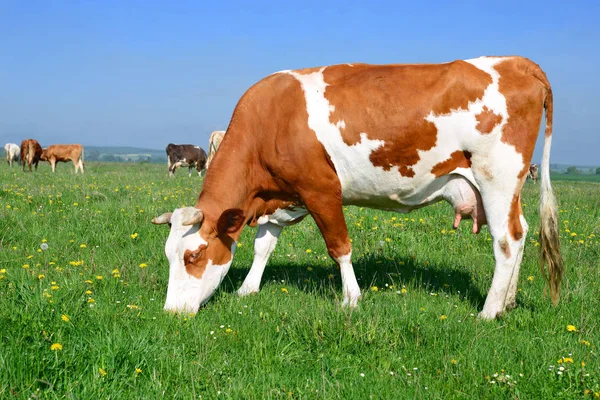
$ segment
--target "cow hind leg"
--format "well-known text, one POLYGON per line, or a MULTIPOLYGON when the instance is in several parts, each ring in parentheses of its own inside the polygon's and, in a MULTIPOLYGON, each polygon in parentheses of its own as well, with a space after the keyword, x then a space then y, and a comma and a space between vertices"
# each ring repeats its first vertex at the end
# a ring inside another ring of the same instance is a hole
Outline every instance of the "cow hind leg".
POLYGON ((254 259, 249 272, 238 291, 238 295, 243 296, 259 292, 260 284, 266 264, 277 244, 278 238, 284 227, 268 222, 262 225, 259 225, 254 244, 254 259))
POLYGON ((502 314, 507 308, 514 307, 518 280, 525 239, 529 227, 522 216, 520 197, 520 190, 524 181, 515 177, 516 190, 513 194, 501 189, 503 185, 495 179, 480 182, 482 197, 488 224, 493 241, 493 248, 495 260, 495 268, 491 286, 488 293, 483 309, 479 315, 483 319, 493 319, 502 314))

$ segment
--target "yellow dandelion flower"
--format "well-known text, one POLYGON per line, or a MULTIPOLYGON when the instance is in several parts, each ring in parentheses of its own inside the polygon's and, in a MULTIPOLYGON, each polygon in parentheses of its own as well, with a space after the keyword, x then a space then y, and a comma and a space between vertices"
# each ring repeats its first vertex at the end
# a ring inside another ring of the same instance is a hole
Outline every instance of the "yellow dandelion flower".
POLYGON ((107 373, 103 368, 99 368, 99 372, 101 376, 103 376, 107 375, 107 373))
POLYGON ((445 320, 446 318, 447 320, 447 316, 445 315, 441 315, 440 318, 441 321, 445 320))
POLYGON ((61 319, 65 322, 69 322, 70 320, 70 319, 67 315, 63 314, 62 316, 61 314, 61 319))
POLYGON ((284 293, 288 293, 288 289, 284 287, 285 288, 281 288, 281 292, 284 293))
POLYGON ((313 251, 310 249, 306 249, 306 253, 310 253, 313 251))
POLYGON ((90 290, 86 290, 85 294, 87 295, 91 295, 92 293, 92 291, 90 290))
POLYGON ((138 237, 138 233, 136 233, 138 232, 134 233, 130 235, 131 239, 136 239, 138 237))
POLYGON ((572 332, 576 332, 577 330, 575 326, 573 325, 567 325, 566 329, 568 330, 566 331, 572 332))
POLYGON ((102 280, 103 278, 104 277, 99 275, 94 277, 98 280, 102 280))
POLYGON ((372 286, 374 287, 371 287, 371 290, 374 292, 376 292, 380 289, 376 286, 372 286))
POLYGON ((407 293, 407 289, 406 288, 402 288, 401 291, 402 295, 403 294, 407 293))
POLYGON ((528 276, 527 280, 531 282, 532 281, 534 280, 534 276, 528 276))
POLYGON ((85 283, 92 284, 93 282, 92 281, 88 279, 89 280, 85 280, 85 283))
POLYGON ((29 264, 24 264, 22 267, 22 268, 27 269, 29 268, 29 264))
POLYGON ((452 359, 451 362, 453 365, 457 364, 457 360, 456 359, 452 359))
POLYGON ((51 288, 53 290, 58 290, 59 288, 59 286, 57 285, 52 285, 51 288))
POLYGON ((91 303, 95 303, 95 300, 92 298, 91 298, 86 302, 91 303))
POLYGON ((48 241, 45 239, 46 238, 42 239, 42 241, 40 242, 45 243, 48 241))
POLYGON ((135 371, 136 374, 140 374, 142 371, 142 369, 138 368, 136 368, 135 371))
POLYGON ((38 277, 39 281, 40 280, 45 278, 45 275, 43 274, 39 274, 38 277))
POLYGON ((142 268, 146 268, 147 266, 147 264, 146 263, 143 263, 139 264, 139 267, 142 268))
POLYGON ((563 359, 562 359, 564 363, 572 363, 574 362, 573 358, 569 357, 563 357, 563 359))
POLYGON ((117 269, 115 269, 110 273, 114 274, 118 274, 119 272, 119 270, 117 269))
POLYGON ((78 247, 82 248, 86 248, 87 247, 86 244, 80 244, 80 246, 78 247))
POLYGON ((227 333, 231 333, 232 331, 232 329, 228 328, 224 331, 227 333))
POLYGON ((55 343, 51 345, 50 348, 51 351, 60 351, 64 348, 63 347, 60 343, 55 343))
POLYGON ((590 342, 582 339, 582 340, 579 341, 579 343, 584 345, 586 346, 590 346, 590 342))

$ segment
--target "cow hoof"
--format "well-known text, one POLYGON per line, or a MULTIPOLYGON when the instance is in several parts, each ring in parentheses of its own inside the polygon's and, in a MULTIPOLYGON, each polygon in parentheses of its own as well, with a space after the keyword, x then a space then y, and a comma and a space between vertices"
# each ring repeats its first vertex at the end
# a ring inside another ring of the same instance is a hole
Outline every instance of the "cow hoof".
POLYGON ((243 297, 254 294, 258 294, 259 290, 258 289, 254 289, 241 287, 237 292, 237 294, 239 297, 243 297))
POLYGON ((503 313, 496 311, 489 312, 484 310, 483 310, 478 314, 478 318, 484 320, 488 320, 490 321, 495 319, 501 315, 503 313))
POLYGON ((342 303, 342 307, 351 309, 356 308, 358 304, 358 300, 359 300, 361 296, 357 296, 353 297, 345 297, 342 303))

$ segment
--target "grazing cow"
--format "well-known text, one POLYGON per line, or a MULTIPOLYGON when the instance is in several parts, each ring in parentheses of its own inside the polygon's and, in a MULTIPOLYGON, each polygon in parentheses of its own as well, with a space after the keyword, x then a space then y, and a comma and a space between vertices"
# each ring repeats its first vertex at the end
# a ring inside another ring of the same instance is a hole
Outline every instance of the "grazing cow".
POLYGON ((166 148, 167 157, 169 169, 169 175, 174 176, 176 169, 182 166, 188 166, 190 176, 193 167, 196 167, 199 177, 206 166, 207 155, 205 151, 198 146, 187 144, 179 145, 170 143, 166 148))
POLYGON ((53 172, 55 172, 55 167, 57 162, 65 162, 72 161, 75 167, 75 173, 77 174, 79 168, 83 174, 84 172, 84 150, 82 145, 78 144, 54 144, 43 150, 40 160, 47 161, 51 166, 53 172))
POLYGON ((552 133, 553 104, 551 87, 544 72, 533 61, 520 57, 486 57, 435 65, 378 65, 352 64, 278 72, 260 81, 246 92, 236 106, 224 140, 213 161, 214 171, 207 175, 195 207, 178 208, 153 220, 155 224, 170 223, 170 233, 164 249, 170 264, 165 311, 195 311, 212 296, 229 269, 244 224, 257 227, 254 262, 239 292, 245 294, 258 291, 263 270, 283 228, 310 214, 322 233, 330 256, 340 265, 345 306, 355 306, 361 295, 351 262, 351 246, 342 205, 357 205, 405 213, 444 199, 450 203, 456 212, 455 227, 463 216, 474 218, 473 233, 486 222, 492 235, 496 269, 480 318, 492 319, 516 305, 518 276, 528 229, 521 207, 521 191, 530 164, 544 109, 546 116, 540 204, 542 269, 549 284, 552 303, 557 304, 563 267, 559 246, 557 212, 549 174, 549 161, 552 133))
POLYGON ((32 165, 35 164, 35 170, 37 171, 40 158, 42 153, 42 149, 39 143, 34 139, 24 139, 21 144, 21 159, 23 171, 25 171, 25 165, 27 164, 31 173, 32 169, 32 165))
POLYGON ((534 183, 537 183, 538 177, 538 169, 539 169, 537 164, 531 164, 528 172, 527 178, 531 179, 534 183))
POLYGON ((206 169, 207 171, 213 158, 222 141, 225 131, 220 130, 222 131, 215 131, 211 133, 209 141, 209 149, 208 156, 206 164, 206 169))
POLYGON ((18 162, 20 159, 20 149, 18 145, 13 143, 7 143, 4 147, 6 155, 7 161, 10 167, 12 167, 13 160, 18 162))

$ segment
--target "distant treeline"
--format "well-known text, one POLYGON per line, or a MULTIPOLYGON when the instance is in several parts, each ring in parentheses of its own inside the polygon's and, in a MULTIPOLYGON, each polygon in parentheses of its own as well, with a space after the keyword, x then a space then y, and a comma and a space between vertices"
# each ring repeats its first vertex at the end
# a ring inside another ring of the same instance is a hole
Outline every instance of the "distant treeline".
POLYGON ((87 146, 85 149, 85 161, 116 162, 147 163, 166 163, 167 161, 166 154, 164 150, 145 149, 141 148, 123 147, 105 147, 87 146))

